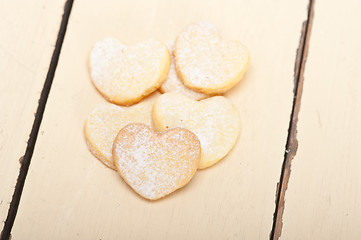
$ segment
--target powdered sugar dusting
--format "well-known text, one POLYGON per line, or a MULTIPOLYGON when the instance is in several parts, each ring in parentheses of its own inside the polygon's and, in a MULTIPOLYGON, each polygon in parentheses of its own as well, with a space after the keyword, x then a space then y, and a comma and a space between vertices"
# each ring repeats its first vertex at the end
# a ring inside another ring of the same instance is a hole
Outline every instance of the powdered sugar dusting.
POLYGON ((209 96, 203 93, 198 92, 194 91, 191 89, 186 87, 178 77, 177 74, 174 61, 173 52, 173 42, 169 42, 167 45, 170 53, 171 53, 171 63, 170 68, 167 79, 164 82, 159 89, 163 92, 175 92, 179 93, 196 100, 200 100, 209 97, 209 96))
POLYGON ((102 41, 100 41, 95 44, 90 56, 91 76, 95 84, 100 87, 104 87, 105 82, 108 82, 117 77, 120 71, 116 66, 111 67, 110 65, 115 65, 119 58, 119 56, 123 54, 125 49, 126 49, 126 45, 122 43, 118 40, 111 38, 107 38, 102 41))
POLYGON ((194 134, 183 129, 173 129, 161 135, 154 132, 149 127, 139 124, 130 124, 121 130, 114 144, 114 155, 118 170, 125 181, 138 193, 147 199, 154 200, 165 196, 188 183, 193 176, 197 168, 200 155, 200 145, 198 140, 194 134))
POLYGON ((156 90, 164 80, 168 71, 170 62, 170 58, 168 50, 165 45, 158 41, 153 39, 139 43, 137 45, 128 47, 116 39, 111 38, 107 38, 102 41, 96 43, 92 51, 90 56, 91 76, 96 87, 106 98, 112 102, 119 104, 126 104, 138 100, 156 90))
POLYGON ((176 61, 176 67, 181 73, 185 85, 192 88, 209 93, 221 93, 227 90, 240 80, 248 67, 249 57, 248 50, 239 42, 235 41, 223 42, 216 28, 211 23, 201 22, 189 26, 183 31, 179 35, 175 43, 175 49, 174 53, 176 61))

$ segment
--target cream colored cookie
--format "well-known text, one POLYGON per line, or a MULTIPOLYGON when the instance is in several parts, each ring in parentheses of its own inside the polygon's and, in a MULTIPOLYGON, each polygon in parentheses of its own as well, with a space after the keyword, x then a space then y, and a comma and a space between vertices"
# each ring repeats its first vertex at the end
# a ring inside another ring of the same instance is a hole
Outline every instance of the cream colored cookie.
POLYGON ((116 39, 108 38, 96 43, 90 54, 90 62, 91 76, 94 84, 101 94, 110 102, 120 105, 130 105, 140 101, 143 98, 158 89, 166 78, 168 73, 171 60, 169 52, 166 46, 160 42, 155 40, 150 40, 142 42, 134 46, 127 46, 116 39))
POLYGON ((173 43, 168 43, 168 48, 171 55, 171 59, 172 61, 170 67, 170 68, 167 79, 165 80, 159 89, 162 93, 169 92, 177 92, 191 98, 195 100, 200 100, 209 97, 209 96, 203 93, 197 92, 185 86, 179 78, 178 78, 174 63, 174 58, 172 53, 173 51, 173 43))
POLYGON ((119 173, 126 183, 133 188, 133 190, 143 197, 150 200, 155 200, 163 197, 186 185, 191 179, 195 173, 199 163, 201 151, 199 140, 193 133, 185 129, 177 128, 161 133, 154 132, 149 126, 142 124, 129 124, 121 130, 114 141, 113 150, 114 160, 119 173))
POLYGON ((186 86, 192 89, 208 94, 218 94, 226 92, 241 80, 249 65, 250 56, 246 47, 241 43, 237 41, 223 41, 217 30, 211 23, 204 22, 190 25, 183 30, 179 35, 176 40, 174 48, 174 56, 178 75, 186 86))
POLYGON ((222 96, 217 96, 198 101, 193 100, 177 93, 165 93, 158 98, 154 103, 152 116, 154 128, 159 131, 162 131, 176 127, 181 127, 189 130, 196 134, 201 143, 202 153, 199 169, 203 169, 212 166, 225 156, 233 147, 236 141, 240 131, 240 119, 238 111, 229 100, 222 96))
POLYGON ((85 123, 85 129, 84 127, 86 141, 89 149, 92 153, 96 157, 107 166, 112 169, 115 169, 112 156, 112 145, 120 129, 130 123, 138 123, 151 124, 151 113, 154 100, 159 94, 154 94, 145 101, 136 105, 129 107, 122 107, 108 103, 100 104, 94 108, 94 109, 88 117, 85 123))

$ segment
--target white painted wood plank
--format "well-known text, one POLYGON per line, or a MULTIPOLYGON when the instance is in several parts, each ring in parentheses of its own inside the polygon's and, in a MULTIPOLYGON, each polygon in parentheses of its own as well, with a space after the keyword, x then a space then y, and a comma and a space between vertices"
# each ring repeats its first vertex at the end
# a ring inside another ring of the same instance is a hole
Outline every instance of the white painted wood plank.
POLYGON ((68 28, 59 63, 42 124, 41 131, 35 150, 13 231, 14 238, 59 239, 89 238, 114 239, 118 238, 127 239, 268 239, 272 226, 276 186, 279 179, 293 97, 294 64, 303 22, 307 15, 307 1, 241 1, 235 0, 211 1, 207 0, 197 1, 86 1, 79 0, 74 3, 68 28), (132 192, 116 173, 106 168, 89 153, 84 140, 83 127, 86 117, 96 104, 105 101, 95 89, 89 78, 87 64, 89 51, 96 41, 108 36, 113 36, 131 44, 153 37, 166 42, 174 39, 179 31, 188 24, 200 20, 207 20, 216 25, 226 39, 239 39, 249 47, 252 57, 251 66, 243 82, 227 95, 240 111, 243 128, 240 138, 233 150, 225 159, 213 167, 199 172, 188 186, 166 198, 156 202, 145 201, 132 192))
POLYGON ((360 239, 361 235, 361 130, 361 74, 360 70, 361 58, 361 17, 361 2, 357 0, 349 0, 341 2, 321 0, 316 2, 314 20, 304 78, 304 85, 298 124, 298 152, 292 163, 292 171, 285 199, 286 201, 284 214, 282 239, 360 239))
POLYGON ((46 76, 56 40, 63 11, 64 0, 50 1, 41 0, 33 1, 6 0, 0 2, 0 224, 2 229, 3 222, 6 218, 10 201, 13 193, 20 167, 19 158, 24 155, 29 136, 34 119, 34 114, 38 105, 38 101, 46 76))

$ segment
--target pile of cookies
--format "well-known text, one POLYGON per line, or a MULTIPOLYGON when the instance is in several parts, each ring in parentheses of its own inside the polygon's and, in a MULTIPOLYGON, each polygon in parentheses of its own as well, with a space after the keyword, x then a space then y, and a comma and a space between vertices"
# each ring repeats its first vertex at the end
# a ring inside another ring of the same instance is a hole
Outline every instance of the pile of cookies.
POLYGON ((141 196, 150 200, 155 200, 163 197, 186 185, 192 178, 198 169, 210 167, 226 156, 236 142, 240 131, 240 119, 238 111, 228 99, 218 95, 227 91, 239 82, 248 68, 250 56, 246 47, 237 41, 224 41, 212 24, 205 22, 188 25, 179 35, 174 43, 167 46, 156 40, 148 40, 133 46, 128 46, 116 39, 108 38, 96 43, 90 54, 90 72, 93 83, 100 93, 110 102, 98 105, 87 118, 85 125, 85 136, 88 147, 94 156, 110 168, 116 170, 128 185, 141 196), (157 89, 164 94, 155 93, 157 89))

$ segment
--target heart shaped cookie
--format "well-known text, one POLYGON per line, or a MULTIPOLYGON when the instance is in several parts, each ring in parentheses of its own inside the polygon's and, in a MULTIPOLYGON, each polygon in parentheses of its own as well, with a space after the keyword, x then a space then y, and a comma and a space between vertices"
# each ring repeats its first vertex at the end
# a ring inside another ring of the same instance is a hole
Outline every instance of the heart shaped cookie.
POLYGON ((151 124, 151 113, 154 100, 158 94, 154 94, 146 101, 130 107, 123 107, 107 103, 101 104, 95 107, 91 113, 87 118, 84 129, 86 141, 89 149, 92 153, 96 157, 107 166, 112 169, 116 169, 112 157, 112 148, 114 140, 121 129, 128 124, 134 122, 147 124, 151 124))
POLYGON ((90 62, 91 76, 94 84, 101 94, 110 102, 120 105, 130 105, 140 101, 143 98, 158 89, 167 76, 171 60, 169 52, 166 46, 159 41, 153 40, 142 42, 134 46, 127 46, 114 38, 108 38, 96 43, 90 54, 90 62))
POLYGON ((114 160, 119 173, 126 183, 136 192, 143 197, 150 200, 155 200, 163 197, 186 185, 191 180, 197 169, 200 158, 201 151, 199 141, 193 133, 185 129, 177 128, 161 133, 156 133, 148 126, 141 124, 130 124, 121 129, 114 142, 113 149, 114 160))
POLYGON ((217 30, 212 24, 204 22, 190 25, 183 30, 179 35, 176 40, 174 48, 174 53, 176 68, 181 79, 186 86, 192 89, 208 94, 218 94, 226 92, 241 80, 249 65, 250 56, 246 47, 238 41, 223 41, 217 30))
POLYGON ((178 79, 177 73, 175 67, 173 53, 173 43, 168 43, 168 48, 171 55, 171 59, 172 61, 170 67, 170 68, 167 79, 165 80, 159 89, 161 93, 170 92, 176 92, 184 95, 195 100, 200 100, 209 97, 209 96, 203 93, 197 92, 185 86, 179 78, 178 79))
POLYGON ((189 130, 196 134, 201 143, 202 153, 199 169, 203 169, 213 165, 225 156, 231 149, 234 145, 238 137, 240 130, 240 119, 238 111, 229 100, 222 96, 217 96, 198 101, 193 100, 177 93, 165 93, 158 98, 154 103, 152 117, 154 126, 156 130, 162 131, 176 127, 181 127, 189 130))

